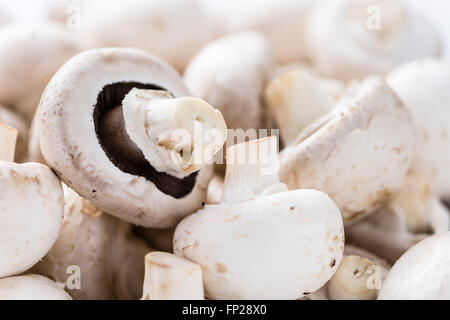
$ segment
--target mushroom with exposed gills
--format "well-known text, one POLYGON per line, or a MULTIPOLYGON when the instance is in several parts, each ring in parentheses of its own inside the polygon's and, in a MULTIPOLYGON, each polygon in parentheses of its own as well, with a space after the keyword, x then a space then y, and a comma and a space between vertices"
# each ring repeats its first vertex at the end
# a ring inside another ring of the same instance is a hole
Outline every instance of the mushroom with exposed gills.
POLYGON ((311 188, 324 191, 334 200, 340 209, 346 223, 373 212, 389 200, 391 194, 399 189, 412 161, 415 138, 413 122, 409 112, 385 82, 379 77, 370 77, 361 82, 355 89, 349 90, 349 96, 344 96, 333 110, 307 127, 300 133, 295 142, 283 150, 280 157, 280 179, 291 189, 311 188))
POLYGON ((222 204, 207 205, 196 213, 179 222, 174 235, 174 253, 198 264, 202 267, 205 296, 212 299, 298 299, 320 288, 330 279, 340 262, 342 256, 344 236, 342 218, 338 208, 328 196, 322 192, 314 190, 301 190, 287 191, 286 186, 278 182, 277 170, 278 150, 276 137, 270 137, 235 145, 227 149, 227 170, 222 204))
POLYGON ((69 294, 64 291, 58 284, 43 276, 31 274, 32 275, 27 275, 17 276, 0 279, 0 300, 72 300, 69 294))
POLYGON ((145 255, 145 278, 143 288, 143 295, 142 300, 204 300, 204 295, 202 273, 202 269, 199 265, 188 260, 170 253, 155 251, 145 255))
POLYGON ((200 99, 191 97, 178 74, 168 64, 149 54, 139 50, 122 48, 105 48, 85 51, 68 61, 51 80, 44 93, 37 113, 36 132, 44 158, 64 182, 102 211, 107 212, 129 222, 146 227, 166 228, 174 225, 184 216, 200 208, 205 198, 207 185, 212 175, 212 166, 208 165, 226 140, 226 126, 221 113, 200 99))

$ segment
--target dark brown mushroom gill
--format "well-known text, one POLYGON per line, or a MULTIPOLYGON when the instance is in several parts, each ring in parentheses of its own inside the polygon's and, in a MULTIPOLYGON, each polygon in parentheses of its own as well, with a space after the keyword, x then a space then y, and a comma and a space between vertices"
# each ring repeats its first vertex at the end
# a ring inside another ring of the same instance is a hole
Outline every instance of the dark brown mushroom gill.
POLYGON ((133 88, 159 90, 166 90, 155 85, 132 82, 121 82, 106 85, 99 94, 93 115, 96 134, 102 148, 112 163, 122 171, 130 174, 143 177, 154 184, 162 192, 175 198, 181 198, 189 194, 194 188, 198 172, 196 172, 182 179, 179 179, 166 173, 157 171, 145 158, 142 152, 130 138, 126 132, 122 109, 122 101, 127 93, 133 88))

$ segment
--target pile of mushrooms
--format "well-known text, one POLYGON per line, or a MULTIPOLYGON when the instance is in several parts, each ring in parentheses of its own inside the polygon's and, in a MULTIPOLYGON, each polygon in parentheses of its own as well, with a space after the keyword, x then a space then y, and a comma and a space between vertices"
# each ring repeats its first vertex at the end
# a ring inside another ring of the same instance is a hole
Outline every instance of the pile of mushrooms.
POLYGON ((450 299, 450 60, 441 55, 446 49, 433 24, 403 0, 295 0, 269 1, 243 0, 238 4, 217 0, 91 0, 36 3, 28 20, 0 4, 0 161, 0 299, 103 300, 245 300, 256 299, 333 300, 450 299))

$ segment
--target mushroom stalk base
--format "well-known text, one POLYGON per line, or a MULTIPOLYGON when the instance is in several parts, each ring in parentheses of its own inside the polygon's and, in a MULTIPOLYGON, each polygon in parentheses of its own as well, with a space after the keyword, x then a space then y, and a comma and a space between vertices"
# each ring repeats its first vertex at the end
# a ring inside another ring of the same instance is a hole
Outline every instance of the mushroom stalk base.
POLYGON ((15 148, 17 136, 17 130, 0 123, 0 161, 10 161, 10 162, 14 161, 15 148))

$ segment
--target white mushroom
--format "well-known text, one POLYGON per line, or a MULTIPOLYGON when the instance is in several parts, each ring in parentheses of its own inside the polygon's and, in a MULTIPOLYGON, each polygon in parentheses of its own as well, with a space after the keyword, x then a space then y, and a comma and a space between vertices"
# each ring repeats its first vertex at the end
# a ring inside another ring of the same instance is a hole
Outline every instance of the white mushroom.
POLYGON ((219 205, 206 205, 205 208, 186 218, 177 226, 174 237, 174 253, 202 265, 205 294, 210 299, 297 299, 322 287, 324 283, 330 279, 340 262, 342 256, 344 239, 342 220, 339 210, 330 198, 320 191, 310 190, 287 191, 284 185, 277 183, 276 167, 272 167, 275 158, 263 159, 267 152, 272 155, 277 155, 276 150, 272 149, 276 138, 270 137, 233 146, 227 150, 227 174, 225 180, 224 202, 219 205), (244 162, 232 160, 234 155, 243 156, 244 162), (245 159, 246 154, 255 160, 245 159))
POLYGON ((0 278, 21 273, 27 270, 40 260, 50 249, 57 239, 61 225, 63 214, 64 199, 61 184, 55 174, 46 166, 34 163, 18 164, 0 161, 0 252, 0 278))
POLYGON ((66 291, 75 299, 138 299, 142 294, 142 283, 144 276, 144 266, 142 262, 143 258, 151 249, 131 234, 131 226, 124 222, 120 222, 113 217, 103 213, 88 201, 82 198, 69 188, 65 187, 65 212, 61 231, 57 241, 41 262, 33 269, 38 273, 65 284, 66 291), (70 282, 71 271, 74 266, 79 274, 73 275, 78 277, 78 285, 70 282))
POLYGON ((145 257, 145 277, 143 289, 143 295, 142 300, 204 300, 204 295, 202 275, 202 270, 200 266, 190 261, 172 254, 164 252, 150 252, 145 257))
POLYGON ((18 133, 16 129, 8 126, 0 122, 0 142, 1 140, 0 149, 0 161, 13 161, 15 153, 16 143, 18 133))
POLYGON ((215 174, 208 185, 207 191, 206 202, 208 204, 218 204, 221 202, 224 186, 224 178, 219 174, 215 174))
POLYGON ((307 31, 307 40, 310 53, 316 71, 323 75, 344 79, 359 78, 374 74, 385 74, 398 65, 410 60, 440 54, 440 40, 432 25, 422 17, 409 9, 401 0, 327 0, 317 6, 309 21, 307 31))
POLYGON ((263 113, 261 102, 263 88, 270 75, 272 64, 272 58, 269 44, 262 35, 254 32, 244 32, 226 36, 209 43, 194 56, 187 67, 184 74, 185 83, 194 95, 203 99, 215 106, 222 112, 229 128, 246 130, 250 128, 261 128, 263 113))
POLYGON ((324 191, 334 200, 340 209, 346 223, 365 214, 373 212, 384 204, 392 193, 400 187, 412 161, 414 140, 414 129, 409 112, 381 78, 368 78, 358 85, 352 97, 343 97, 331 113, 319 119, 304 130, 292 145, 282 151, 280 167, 280 180, 288 185, 289 189, 310 188, 324 191))
POLYGON ((0 122, 17 129, 18 133, 17 140, 15 158, 15 162, 22 162, 25 158, 27 153, 28 133, 28 125, 24 119, 18 114, 0 105, 0 122))
POLYGON ((0 300, 72 300, 72 298, 58 285, 49 279, 39 275, 25 275, 21 276, 9 277, 4 279, 0 279, 0 300))
POLYGON ((421 300, 426 299, 441 300, 446 300, 450 299, 450 253, 449 249, 450 245, 450 231, 425 239, 408 250, 394 265, 390 271, 379 294, 379 299, 383 300, 400 299, 404 300, 408 299, 421 300))
POLYGON ((205 44, 212 38, 215 32, 207 17, 196 0, 130 0, 126 1, 118 0, 98 0, 88 2, 83 11, 83 36, 86 41, 86 45, 90 47, 129 47, 141 49, 156 55, 167 61, 178 70, 183 70, 191 57, 205 44))
POLYGON ((107 48, 86 51, 69 60, 51 80, 44 93, 37 114, 37 135, 44 158, 64 182, 101 210, 138 225, 161 228, 173 226, 179 219, 201 207, 205 197, 207 184, 212 175, 212 168, 205 163, 195 164, 194 169, 160 161, 170 155, 191 156, 184 147, 185 138, 190 138, 191 153, 200 152, 191 159, 209 159, 226 139, 226 129, 221 114, 199 99, 185 97, 188 93, 179 76, 169 65, 145 52, 133 49, 107 48), (190 133, 193 126, 204 128, 204 141, 184 135, 176 139, 179 132, 190 133), (155 92, 146 90, 159 90, 165 98, 151 100, 155 92), (208 136, 208 131, 220 132, 219 141, 208 136), (167 113, 161 105, 168 106, 173 113, 167 113), (122 108, 122 101, 128 93, 126 104, 122 108))

